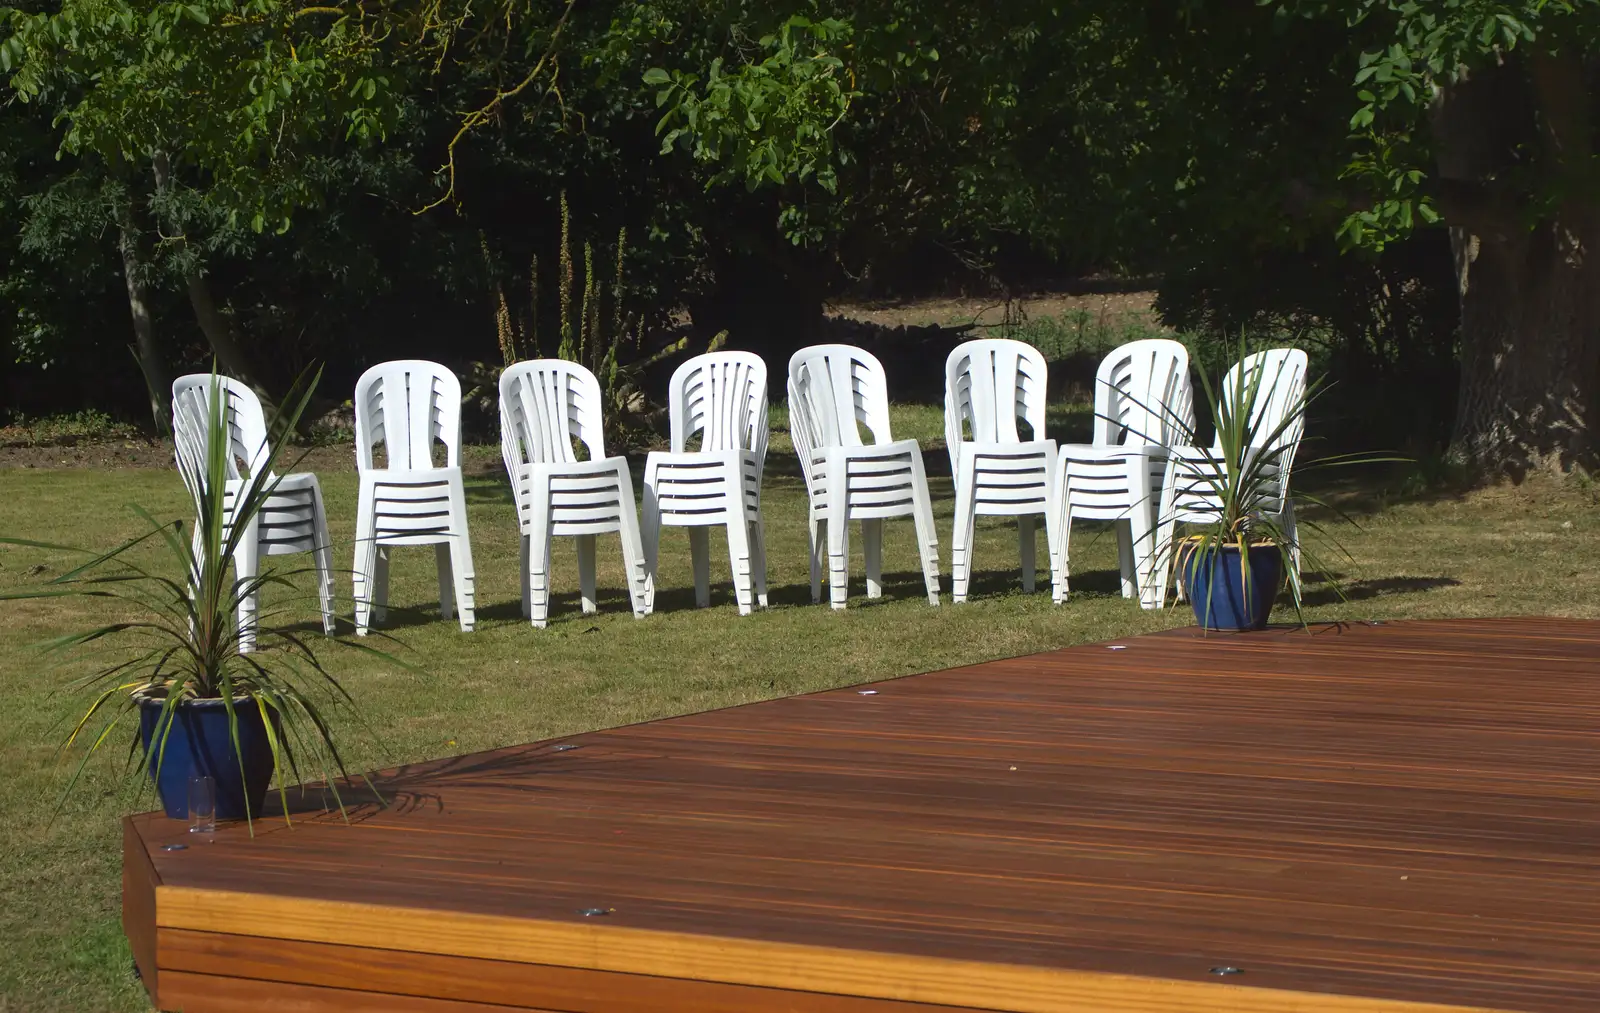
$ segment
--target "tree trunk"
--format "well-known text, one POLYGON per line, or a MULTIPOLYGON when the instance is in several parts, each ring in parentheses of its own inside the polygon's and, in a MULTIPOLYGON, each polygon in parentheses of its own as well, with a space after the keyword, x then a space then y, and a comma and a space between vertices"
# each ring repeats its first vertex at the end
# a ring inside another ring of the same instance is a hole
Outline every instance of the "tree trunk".
POLYGON ((1596 449, 1591 432, 1600 403, 1600 235, 1591 215, 1579 214, 1544 223, 1521 235, 1484 235, 1461 227, 1451 229, 1461 291, 1461 377, 1453 446, 1467 461, 1484 470, 1517 478, 1538 467, 1594 466, 1596 449))
MULTIPOLYGON (((253 379, 232 317, 217 305, 197 260, 191 259, 184 271, 187 293, 198 323, 223 371, 237 379, 248 381, 253 379)), ((169 161, 164 152, 156 151, 151 160, 158 191, 167 192, 170 185, 169 161)), ((171 222, 174 240, 187 247, 187 241, 180 223, 171 222)))
POLYGON ((1461 307, 1461 378, 1452 447, 1466 462, 1485 473, 1520 477, 1539 467, 1595 466, 1597 445, 1591 431, 1600 415, 1600 206, 1582 180, 1591 154, 1593 124, 1582 62, 1558 53, 1539 55, 1487 69, 1446 89, 1433 111, 1442 201, 1451 232, 1461 307), (1538 210, 1503 180, 1527 175, 1526 152, 1536 152, 1535 193, 1548 199, 1538 210))
POLYGON ((130 205, 124 205, 119 211, 119 251, 121 255, 135 338, 133 352, 143 374, 157 431, 165 434, 170 425, 168 405, 170 382, 154 338, 147 291, 139 256, 138 233, 130 205))

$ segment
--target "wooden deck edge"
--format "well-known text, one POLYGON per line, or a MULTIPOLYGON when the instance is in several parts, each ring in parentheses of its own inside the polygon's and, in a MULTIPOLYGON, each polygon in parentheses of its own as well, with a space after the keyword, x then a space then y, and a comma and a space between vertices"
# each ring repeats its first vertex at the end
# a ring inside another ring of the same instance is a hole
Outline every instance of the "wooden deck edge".
POLYGON ((174 971, 167 974, 167 1008, 193 1013, 256 1013, 268 1009, 293 1010, 297 1013, 561 1013, 541 1009, 397 995, 339 988, 278 982, 266 982, 216 975, 174 971))
MULTIPOLYGON (((426 999, 470 1004, 468 1008, 558 1010, 568 1013, 911 1013, 983 1013, 959 1008, 713 982, 460 957, 167 928, 159 932, 158 959, 163 968, 164 987, 172 998, 181 1000, 192 990, 188 984, 174 984, 179 974, 227 978, 229 995, 259 997, 261 1009, 280 997, 279 984, 390 996, 397 1000, 426 999)), ((184 1007, 186 1013, 220 1013, 192 998, 184 1007)))
POLYGON ((123 817, 122 902, 121 921, 124 933, 129 941, 136 968, 153 1002, 158 998, 157 924, 157 891, 161 882, 150 859, 145 842, 137 830, 131 817, 123 817))
POLYGON ((157 927, 595 970, 1021 1013, 1511 1013, 1503 1010, 1073 970, 977 962, 667 932, 596 923, 572 923, 159 885, 154 888, 157 927))

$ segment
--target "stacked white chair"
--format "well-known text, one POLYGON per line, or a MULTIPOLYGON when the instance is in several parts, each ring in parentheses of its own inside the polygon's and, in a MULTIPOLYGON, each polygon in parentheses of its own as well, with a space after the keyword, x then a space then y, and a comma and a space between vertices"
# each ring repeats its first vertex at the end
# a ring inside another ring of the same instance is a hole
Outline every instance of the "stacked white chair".
POLYGON ((767 604, 765 544, 760 495, 768 438, 766 367, 760 358, 747 352, 725 351, 701 354, 676 369, 669 384, 670 452, 650 452, 644 475, 643 536, 647 567, 646 608, 653 608, 661 527, 689 527, 697 606, 709 606, 709 525, 726 527, 734 588, 741 616, 752 612, 752 598, 764 608, 767 604), (701 438, 698 450, 687 449, 696 435, 701 438))
POLYGON ((499 382, 502 450, 512 487, 521 530, 522 611, 535 627, 545 627, 548 617, 551 537, 576 536, 583 613, 596 612, 596 534, 619 532, 630 596, 635 616, 645 615, 646 569, 630 473, 626 459, 606 456, 603 443, 603 411, 600 388, 595 376, 581 365, 563 360, 536 360, 517 363, 504 371, 499 382), (578 460, 574 439, 586 449, 587 460, 578 460))
MULTIPOLYGON (((267 429, 260 401, 249 387, 233 378, 192 373, 178 378, 173 385, 173 424, 176 455, 183 477, 198 505, 202 491, 191 483, 206 470, 212 384, 226 400, 223 418, 229 444, 224 505, 229 522, 222 535, 227 540, 236 501, 264 464, 269 450, 267 429)), ((248 582, 258 575, 261 557, 311 552, 316 572, 324 632, 334 632, 332 558, 324 505, 317 477, 310 472, 269 476, 264 487, 270 491, 261 509, 252 517, 233 554, 237 581, 248 582)), ((259 604, 254 594, 240 599, 238 615, 241 654, 254 649, 259 604)))
POLYGON ((1059 450, 1057 500, 1065 512, 1053 568, 1058 575, 1055 587, 1058 602, 1066 600, 1071 526, 1077 520, 1113 521, 1116 531, 1124 598, 1138 598, 1143 608, 1159 608, 1164 602, 1164 572, 1160 562, 1166 547, 1157 545, 1163 487, 1171 447, 1185 440, 1194 423, 1188 351, 1181 343, 1167 339, 1145 339, 1125 344, 1105 357, 1096 374, 1092 444, 1063 444, 1059 450), (1163 583, 1154 582, 1159 570, 1163 583))
POLYGON ((877 358, 862 349, 833 343, 802 349, 792 356, 788 369, 790 429, 805 477, 810 505, 810 573, 812 601, 820 602, 821 528, 825 527, 832 608, 846 608, 848 571, 848 524, 854 518, 862 522, 868 598, 880 598, 883 519, 910 516, 914 520, 929 602, 939 604, 938 543, 920 448, 916 440, 894 441, 891 436, 885 371, 877 358), (872 445, 863 444, 861 426, 871 435, 872 445))
POLYGON ((1015 516, 1018 521, 1023 588, 1031 592, 1035 585, 1035 519, 1044 515, 1051 561, 1055 561, 1061 511, 1055 506, 1057 457, 1056 442, 1045 437, 1047 369, 1043 356, 1031 345, 1008 339, 981 339, 960 344, 949 354, 946 367, 945 408, 946 439, 951 459, 956 498, 952 550, 953 601, 962 602, 967 596, 976 516, 1015 516), (1018 419, 1028 423, 1031 438, 1025 441, 1019 436, 1018 419))
MULTIPOLYGON (((1251 452, 1271 455, 1263 465, 1262 499, 1252 507, 1275 522, 1290 541, 1288 580, 1298 589, 1300 580, 1300 553, 1293 502, 1289 494, 1292 463, 1303 435, 1304 413, 1295 411, 1306 392, 1308 357, 1302 349, 1279 348, 1253 353, 1231 367, 1220 391, 1231 413, 1236 393, 1256 390, 1249 426, 1259 443, 1251 452)), ((1214 441, 1211 448, 1173 447, 1163 491, 1161 544, 1169 544, 1177 523, 1215 523, 1221 508, 1214 486, 1223 471, 1220 442, 1214 441)), ((1164 588, 1166 571, 1158 574, 1164 588)))
POLYGON ((474 624, 474 574, 460 461, 460 385, 454 374, 444 366, 426 360, 401 360, 380 364, 366 371, 357 382, 354 398, 357 464, 360 478, 354 571, 357 634, 366 635, 371 622, 382 622, 386 613, 390 548, 402 545, 435 545, 442 617, 458 614, 461 630, 471 631, 474 624), (386 454, 383 465, 375 464, 373 448, 381 444, 386 454), (444 464, 435 463, 435 453, 442 447, 444 464))

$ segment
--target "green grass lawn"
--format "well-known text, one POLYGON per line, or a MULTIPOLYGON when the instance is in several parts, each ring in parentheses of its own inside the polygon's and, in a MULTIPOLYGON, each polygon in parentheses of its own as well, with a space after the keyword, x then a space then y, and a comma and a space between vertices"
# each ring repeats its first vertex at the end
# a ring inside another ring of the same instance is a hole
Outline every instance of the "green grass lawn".
MULTIPOLYGON (((349 757, 363 768, 466 752, 596 728, 1149 631, 1193 622, 1186 608, 1146 612, 1118 596, 1114 540, 1082 528, 1073 540, 1073 600, 1056 608, 1046 592, 1019 593, 1015 530, 995 521, 980 524, 974 601, 952 605, 926 605, 909 522, 890 523, 885 537, 887 596, 871 603, 864 597, 857 536, 851 608, 843 613, 810 604, 806 560, 806 500, 777 410, 765 490, 772 608, 741 619, 732 603, 724 546, 713 537, 713 607, 693 609, 687 537, 680 528, 665 533, 656 614, 636 621, 627 610, 615 537, 601 539, 601 612, 580 616, 572 540, 555 545, 552 624, 537 631, 519 619, 516 526, 496 450, 473 448, 468 494, 478 593, 478 629, 468 636, 437 617, 431 551, 398 549, 393 574, 391 632, 423 675, 352 652, 326 651, 382 741, 350 734, 349 757)), ((84 602, 0 602, 0 668, 10 700, 0 724, 0 1010, 145 1010, 119 926, 119 815, 153 806, 111 761, 92 763, 86 780, 51 822, 64 777, 55 746, 83 701, 59 691, 70 671, 46 669, 30 644, 97 619, 84 602)), ((1353 600, 1340 603, 1324 585, 1312 584, 1309 618, 1319 620, 1529 614, 1600 617, 1600 500, 1585 486, 1570 482, 1395 500, 1356 487, 1338 492, 1362 527, 1339 532, 1352 557, 1337 566, 1353 600)), ((0 530, 10 535, 103 548, 139 529, 126 503, 139 503, 161 518, 187 515, 186 497, 173 470, 0 469, 0 530)), ((357 483, 348 449, 313 458, 324 484, 339 566, 349 566, 357 483)), ((63 572, 68 556, 0 546, 0 588, 15 589, 63 572)), ((946 567, 951 510, 948 468, 941 450, 929 457, 946 567)), ((943 435, 936 410, 896 408, 896 435, 933 440, 943 435)), ((1086 428, 1084 412, 1063 410, 1051 423, 1070 436, 1086 428)), ((349 630, 349 582, 340 578, 345 630, 349 630)))

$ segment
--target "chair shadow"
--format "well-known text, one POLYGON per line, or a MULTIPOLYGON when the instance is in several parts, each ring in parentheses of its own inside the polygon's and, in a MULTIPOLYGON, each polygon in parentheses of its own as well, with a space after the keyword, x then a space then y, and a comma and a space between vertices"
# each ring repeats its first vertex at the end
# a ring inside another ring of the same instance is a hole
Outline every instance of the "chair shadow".
POLYGON ((1356 581, 1342 586, 1343 594, 1341 598, 1339 587, 1328 581, 1322 581, 1323 586, 1302 594, 1302 605, 1306 607, 1333 604, 1343 601, 1361 601, 1388 595, 1420 593, 1446 587, 1460 586, 1461 581, 1447 577, 1406 577, 1402 576, 1356 581))

